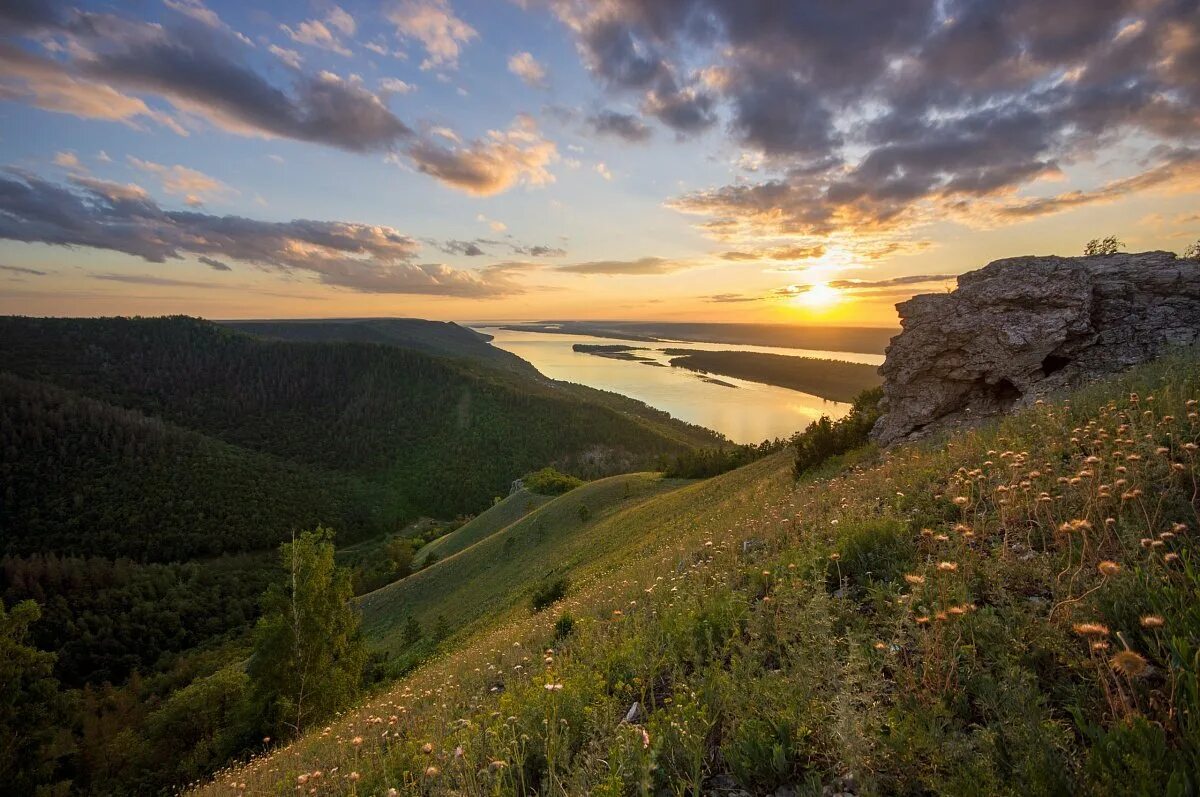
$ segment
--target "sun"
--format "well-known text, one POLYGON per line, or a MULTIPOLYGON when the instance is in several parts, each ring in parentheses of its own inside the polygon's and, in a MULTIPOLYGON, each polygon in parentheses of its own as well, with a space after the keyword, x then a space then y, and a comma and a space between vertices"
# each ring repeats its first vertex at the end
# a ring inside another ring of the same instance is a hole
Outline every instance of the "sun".
POLYGON ((808 290, 798 294, 793 301, 797 304, 816 309, 824 309, 829 308, 839 303, 841 299, 841 291, 825 283, 818 283, 812 285, 808 290))

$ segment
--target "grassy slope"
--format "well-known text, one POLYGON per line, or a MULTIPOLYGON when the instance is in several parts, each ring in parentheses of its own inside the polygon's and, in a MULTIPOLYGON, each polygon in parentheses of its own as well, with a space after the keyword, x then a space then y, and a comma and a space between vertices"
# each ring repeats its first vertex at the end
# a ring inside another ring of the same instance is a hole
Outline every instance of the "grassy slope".
POLYGON ((1193 352, 1136 371, 1073 396, 945 441, 854 454, 792 486, 784 454, 641 504, 621 517, 631 543, 553 611, 499 622, 338 720, 328 733, 312 734, 220 778, 207 792, 226 793, 227 783, 244 783, 248 793, 290 794, 299 774, 340 767, 321 787, 344 791, 351 770, 360 794, 395 788, 406 794, 508 792, 616 794, 737 784, 759 794, 787 784, 808 795, 853 774, 858 794, 1194 794, 1200 785, 1200 578, 1191 548, 1200 518, 1196 507, 1199 365, 1193 352), (575 632, 556 642, 551 626, 561 610, 576 615, 575 632), (633 700, 644 708, 632 725, 620 722, 633 700), (1082 621, 1105 625, 1088 639, 1075 630, 1082 621), (1161 618, 1161 629, 1143 625, 1146 616, 1161 618))
POLYGON ((419 565, 431 553, 435 553, 439 559, 444 559, 511 525, 553 498, 522 489, 507 496, 457 529, 431 541, 416 552, 413 559, 415 565, 419 565))
POLYGON ((629 517, 653 498, 687 483, 679 480, 665 480, 653 473, 616 476, 591 482, 552 500, 499 531, 413 575, 362 597, 364 628, 372 648, 397 654, 406 646, 403 634, 406 617, 411 613, 428 633, 442 617, 450 630, 458 633, 480 618, 494 618, 517 606, 523 613, 533 588, 544 579, 565 576, 577 579, 581 569, 624 549, 630 540, 630 531, 640 526, 629 517), (586 506, 590 517, 582 521, 579 507, 586 506))
POLYGON ((850 402, 863 391, 878 386, 882 381, 876 366, 832 360, 761 353, 730 351, 693 351, 667 349, 668 353, 680 353, 670 360, 670 365, 704 373, 713 373, 793 389, 835 401, 850 402))

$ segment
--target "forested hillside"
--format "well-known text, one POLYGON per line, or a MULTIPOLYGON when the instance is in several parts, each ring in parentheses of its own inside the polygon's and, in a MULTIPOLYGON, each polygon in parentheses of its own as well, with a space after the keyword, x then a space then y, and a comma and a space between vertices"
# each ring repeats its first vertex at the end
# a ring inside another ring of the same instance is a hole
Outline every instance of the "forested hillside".
POLYGON ((462 361, 449 361, 394 346, 345 343, 308 344, 263 340, 190 318, 128 319, 30 319, 0 318, 0 359, 5 369, 27 379, 49 382, 93 399, 146 414, 237 446, 308 466, 352 474, 384 485, 415 511, 443 518, 480 509, 522 474, 551 463, 582 476, 627 470, 656 456, 714 440, 712 434, 660 417, 623 411, 614 401, 598 396, 598 401, 555 383, 462 361))
POLYGON ((261 337, 302 342, 354 342, 387 344, 444 357, 479 360, 494 366, 533 375, 538 374, 532 365, 517 356, 489 344, 490 336, 454 323, 405 318, 401 319, 384 318, 380 319, 325 319, 303 320, 221 321, 224 326, 261 337))
POLYGON ((34 648, 54 654, 52 675, 66 689, 63 700, 37 710, 39 723, 61 737, 52 747, 58 780, 70 779, 76 791, 100 793, 152 790, 192 777, 254 743, 255 717, 241 717, 237 732, 218 739, 177 737, 192 727, 192 700, 224 717, 234 704, 217 694, 246 678, 241 670, 265 589, 278 578, 276 548, 304 529, 332 528, 340 545, 391 539, 416 517, 459 518, 481 512, 520 475, 551 465, 585 478, 630 470, 720 439, 626 398, 548 380, 518 358, 490 347, 483 336, 457 326, 414 321, 303 327, 313 341, 277 340, 279 329, 255 327, 255 335, 192 318, 37 319, 5 317, 0 322, 0 593, 5 607, 39 604, 38 621, 11 620, 34 648))

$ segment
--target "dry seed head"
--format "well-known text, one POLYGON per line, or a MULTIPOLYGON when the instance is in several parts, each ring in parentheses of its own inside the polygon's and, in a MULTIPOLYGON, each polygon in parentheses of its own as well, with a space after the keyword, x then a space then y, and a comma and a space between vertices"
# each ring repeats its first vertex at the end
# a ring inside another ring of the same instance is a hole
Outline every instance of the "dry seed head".
POLYGON ((1117 562, 1109 560, 1104 560, 1099 563, 1097 567, 1098 571, 1105 577, 1112 577, 1117 575, 1120 571, 1121 567, 1117 562))
POLYGON ((1142 617, 1140 621, 1143 628, 1151 629, 1155 629, 1163 627, 1165 623, 1164 619, 1160 616, 1156 615, 1148 615, 1142 617))
POLYGON ((1149 666, 1147 660, 1139 654, 1131 650, 1125 650, 1117 653, 1110 660, 1110 666, 1116 671, 1121 673, 1130 678, 1137 677, 1145 673, 1149 666))
POLYGON ((1087 623, 1078 623, 1073 626, 1073 630, 1078 634, 1082 636, 1094 637, 1109 636, 1109 629, 1104 625, 1099 623, 1089 622, 1087 623))

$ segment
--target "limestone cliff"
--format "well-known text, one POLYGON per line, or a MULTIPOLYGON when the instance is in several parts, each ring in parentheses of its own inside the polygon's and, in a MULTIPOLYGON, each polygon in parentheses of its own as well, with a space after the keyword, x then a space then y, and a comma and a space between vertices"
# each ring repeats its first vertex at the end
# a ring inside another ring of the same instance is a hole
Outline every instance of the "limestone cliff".
POLYGON ((885 411, 871 435, 885 445, 927 431, 965 423, 1027 404, 1050 392, 1151 359, 1169 345, 1194 343, 1200 336, 1200 261, 1160 251, 1142 253, 1070 258, 1029 256, 1000 260, 959 277, 957 289, 949 293, 920 295, 898 305, 903 331, 891 341, 883 367, 885 411))

